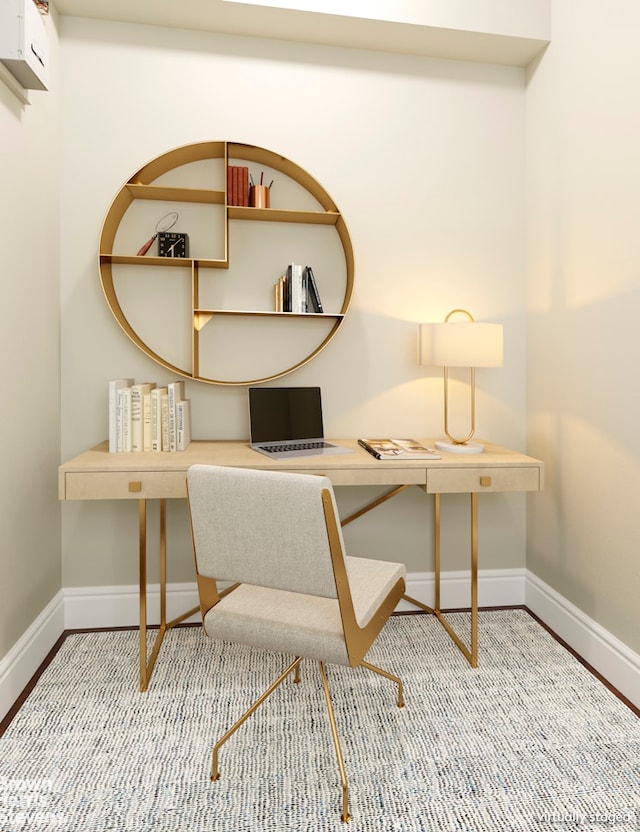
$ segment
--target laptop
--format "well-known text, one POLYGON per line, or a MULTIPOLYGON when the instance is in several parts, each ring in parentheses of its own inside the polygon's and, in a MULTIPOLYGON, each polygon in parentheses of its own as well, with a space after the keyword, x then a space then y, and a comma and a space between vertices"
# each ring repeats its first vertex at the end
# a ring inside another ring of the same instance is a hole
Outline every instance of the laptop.
POLYGON ((251 448, 273 459, 284 459, 316 455, 328 455, 344 453, 350 453, 351 449, 326 442, 324 438, 320 387, 249 387, 250 443, 251 448))

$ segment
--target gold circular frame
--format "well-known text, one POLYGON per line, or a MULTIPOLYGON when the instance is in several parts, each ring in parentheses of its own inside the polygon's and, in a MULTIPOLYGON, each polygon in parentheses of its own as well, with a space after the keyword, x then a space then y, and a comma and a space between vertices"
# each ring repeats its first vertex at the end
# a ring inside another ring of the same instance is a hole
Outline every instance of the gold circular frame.
POLYGON ((344 320, 352 295, 354 276, 354 256, 349 234, 343 219, 334 202, 318 182, 296 164, 269 150, 251 145, 221 141, 212 141, 178 147, 149 162, 129 179, 114 198, 104 221, 99 241, 99 267, 101 284, 107 303, 121 328, 137 347, 158 364, 183 377, 207 383, 223 385, 246 385, 273 380, 292 372, 312 360, 333 338, 344 320), (346 269, 345 295, 338 313, 295 313, 200 309, 198 305, 200 270, 229 267, 228 220, 270 221, 334 226, 344 253, 346 269), (331 328, 315 349, 296 363, 270 375, 260 378, 231 380, 210 378, 200 374, 199 331, 216 315, 240 315, 244 317, 303 318, 322 318, 331 320, 331 328), (179 367, 167 361, 148 346, 133 329, 123 310, 114 287, 113 265, 190 267, 192 283, 192 360, 190 369, 179 367), (136 199, 146 199, 223 205, 226 211, 225 234, 225 259, 177 258, 113 254, 115 236, 127 209, 136 199), (229 205, 226 191, 222 190, 170 187, 153 183, 162 175, 182 165, 210 159, 224 159, 225 169, 233 159, 243 160, 270 167, 282 173, 306 189, 322 207, 321 211, 306 211, 247 207, 229 205))

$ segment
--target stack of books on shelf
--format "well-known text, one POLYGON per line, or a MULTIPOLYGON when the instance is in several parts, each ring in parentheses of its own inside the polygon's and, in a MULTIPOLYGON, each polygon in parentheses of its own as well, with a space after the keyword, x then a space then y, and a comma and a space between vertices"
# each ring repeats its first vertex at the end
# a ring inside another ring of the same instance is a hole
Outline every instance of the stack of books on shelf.
POLYGON ((323 309, 313 271, 309 265, 304 267, 300 264, 292 263, 287 268, 286 272, 274 285, 275 300, 274 301, 275 311, 298 313, 322 313, 323 309))
POLYGON ((227 204, 231 206, 249 206, 249 168, 246 166, 227 166, 227 204))
POLYGON ((175 381, 159 387, 153 382, 136 383, 132 378, 109 380, 108 391, 109 429, 108 452, 166 452, 186 450, 191 440, 191 415, 190 400, 185 398, 185 381, 175 381))

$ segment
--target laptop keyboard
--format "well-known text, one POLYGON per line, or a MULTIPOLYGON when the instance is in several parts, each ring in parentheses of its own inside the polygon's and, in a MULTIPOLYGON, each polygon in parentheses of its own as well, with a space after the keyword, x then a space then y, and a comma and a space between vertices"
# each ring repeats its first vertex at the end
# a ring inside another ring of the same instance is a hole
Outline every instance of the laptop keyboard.
POLYGON ((304 450, 319 449, 333 447, 331 444, 323 441, 315 441, 315 442, 284 444, 262 447, 261 450, 271 453, 304 450))

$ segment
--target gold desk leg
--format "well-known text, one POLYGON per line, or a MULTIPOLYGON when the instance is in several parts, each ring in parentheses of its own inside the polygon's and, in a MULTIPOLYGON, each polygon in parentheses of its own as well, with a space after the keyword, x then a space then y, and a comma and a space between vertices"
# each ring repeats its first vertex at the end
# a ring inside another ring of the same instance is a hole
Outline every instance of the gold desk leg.
POLYGON ((471 644, 469 649, 444 616, 440 607, 440 494, 435 494, 435 512, 436 518, 434 527, 435 543, 435 615, 473 668, 478 667, 478 543, 477 500, 478 496, 476 492, 470 494, 471 506, 470 524, 471 528, 471 543, 470 560, 471 582, 471 644))
POLYGON ((471 637, 472 667, 477 667, 478 661, 478 494, 474 492, 470 495, 471 507, 471 531, 472 535, 471 550, 471 637))
POLYGON ((160 499, 159 520, 160 531, 159 552, 160 605, 160 625, 149 656, 147 656, 147 523, 146 500, 140 499, 139 504, 139 590, 140 597, 139 636, 140 668, 140 692, 146 692, 166 630, 178 624, 198 611, 200 607, 196 606, 168 623, 166 617, 166 556, 167 552, 166 541, 166 499, 160 499))
POLYGON ((146 581, 147 577, 146 560, 146 533, 147 529, 146 518, 146 500, 141 498, 138 502, 139 536, 139 657, 140 691, 146 690, 147 684, 146 647, 147 623, 147 592, 146 581))
MULTIPOLYGON (((471 503, 471 515, 470 519, 471 535, 470 569, 471 575, 471 648, 467 647, 441 612, 441 497, 439 493, 434 494, 434 567, 435 601, 433 608, 404 593, 403 599, 430 614, 435 615, 474 669, 478 664, 478 545, 477 494, 473 491, 470 495, 471 503)), ((406 483, 391 490, 341 521, 343 527, 410 487, 406 483)))
POLYGON ((159 568, 160 590, 160 624, 161 628, 166 627, 166 500, 161 498, 159 509, 160 534, 159 549, 159 568))
POLYGON ((435 584, 435 609, 440 611, 441 565, 441 495, 438 493, 434 495, 434 562, 435 584))
POLYGON ((435 614, 440 605, 440 495, 435 493, 434 498, 434 564, 435 586, 435 606, 431 607, 405 593, 403 599, 415 606, 430 614, 435 614))
MULTIPOLYGON (((404 484, 396 487, 387 492, 362 508, 341 520, 341 527, 344 527, 365 514, 381 505, 393 497, 410 487, 410 484, 404 484)), ((405 594, 403 599, 430 614, 434 614, 435 610, 419 601, 405 594)))

